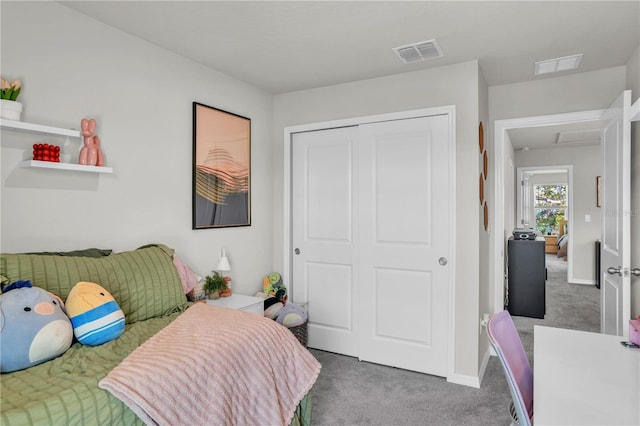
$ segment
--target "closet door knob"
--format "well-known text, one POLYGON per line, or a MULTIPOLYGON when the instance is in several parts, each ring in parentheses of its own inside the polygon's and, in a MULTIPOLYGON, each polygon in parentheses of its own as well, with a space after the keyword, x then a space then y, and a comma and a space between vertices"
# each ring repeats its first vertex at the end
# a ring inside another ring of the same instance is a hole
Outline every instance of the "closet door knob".
POLYGON ((295 254, 298 255, 302 252, 300 250, 299 248, 295 248, 294 251, 295 254))
POLYGON ((631 274, 637 277, 640 277, 640 268, 634 268, 631 270, 631 274))
POLYGON ((441 257, 440 259, 439 257, 439 263, 442 267, 443 266, 447 265, 448 262, 446 258, 445 257, 441 257))
POLYGON ((614 268, 616 267, 610 267, 607 269, 607 273, 611 275, 615 275, 622 276, 622 268, 620 267, 614 268))

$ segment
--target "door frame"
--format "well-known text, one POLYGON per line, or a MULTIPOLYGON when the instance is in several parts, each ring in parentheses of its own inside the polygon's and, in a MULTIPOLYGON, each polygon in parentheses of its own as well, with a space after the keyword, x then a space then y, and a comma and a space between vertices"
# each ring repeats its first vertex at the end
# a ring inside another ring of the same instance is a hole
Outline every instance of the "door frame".
MULTIPOLYGON (((455 105, 444 106, 372 115, 290 126, 284 127, 284 171, 283 182, 284 186, 283 209, 284 214, 283 241, 283 283, 288 288, 292 302, 305 305, 306 300, 297 300, 295 290, 289 281, 292 274, 292 205, 292 183, 291 179, 293 134, 296 133, 341 127, 354 126, 369 123, 407 119, 438 115, 448 115, 450 146, 449 154, 449 175, 450 211, 453 218, 457 217, 455 192, 456 184, 456 153, 457 149, 456 124, 456 109, 455 105)), ((447 380, 452 381, 455 376, 454 368, 455 354, 455 307, 456 233, 455 220, 452 220, 449 233, 451 243, 449 257, 449 289, 448 293, 449 315, 447 319, 448 338, 447 349, 447 380)))
MULTIPOLYGON (((494 167, 494 195, 493 236, 491 243, 491 249, 493 260, 491 277, 494 284, 494 312, 498 312, 504 309, 504 285, 505 269, 504 265, 505 253, 504 213, 505 203, 504 163, 505 157, 506 132, 511 129, 567 124, 600 120, 605 110, 595 110, 547 115, 523 117, 510 119, 495 120, 494 127, 494 155, 496 159, 494 167)), ((573 222, 568 222, 570 228, 573 222)))

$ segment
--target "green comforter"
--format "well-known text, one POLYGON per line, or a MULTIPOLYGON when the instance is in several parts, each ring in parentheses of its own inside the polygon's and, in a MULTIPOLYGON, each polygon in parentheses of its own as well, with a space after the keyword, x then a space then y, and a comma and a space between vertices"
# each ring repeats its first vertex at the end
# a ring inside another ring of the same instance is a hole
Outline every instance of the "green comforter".
MULTIPOLYGON (((164 317, 154 318, 128 325, 124 334, 117 339, 100 346, 92 347, 76 343, 60 357, 28 369, 0 375, 0 424, 4 426, 43 425, 142 425, 141 420, 122 402, 106 391, 98 388, 98 382, 104 377, 130 353, 141 344, 177 317, 179 313, 164 317)), ((311 414, 311 398, 309 393, 300 403, 291 424, 296 425, 309 425, 311 414)))
MULTIPOLYGON (((77 281, 90 281, 98 283, 107 289, 117 301, 126 316, 127 323, 125 333, 115 340, 100 346, 86 346, 76 342, 60 357, 27 369, 0 375, 0 426, 31 425, 133 425, 142 423, 126 405, 106 391, 98 388, 98 382, 141 344, 175 319, 188 305, 172 259, 173 250, 163 245, 148 245, 132 251, 112 254, 110 250, 93 249, 70 253, 0 254, 0 277, 1 281, 31 280, 34 285, 53 292, 64 300, 77 281)), ((311 400, 308 394, 299 405, 291 424, 310 424, 311 400)), ((11 350, 3 346, 0 350, 11 350)))
POLYGON ((0 422, 3 426, 36 424, 77 425, 124 424, 122 425, 143 424, 127 406, 108 392, 98 388, 98 382, 123 359, 138 346, 176 318, 180 314, 174 314, 164 317, 154 318, 128 325, 124 334, 117 339, 97 347, 86 346, 76 342, 71 348, 58 358, 24 370, 0 375, 0 422))

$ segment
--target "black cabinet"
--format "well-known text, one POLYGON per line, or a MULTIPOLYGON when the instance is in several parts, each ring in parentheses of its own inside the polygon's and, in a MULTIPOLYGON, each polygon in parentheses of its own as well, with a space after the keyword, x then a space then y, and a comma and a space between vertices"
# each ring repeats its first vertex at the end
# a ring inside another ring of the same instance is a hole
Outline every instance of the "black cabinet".
POLYGON ((545 254, 545 239, 535 240, 520 240, 508 239, 508 285, 507 308, 511 315, 538 318, 544 318, 546 308, 545 293, 546 277, 545 254))

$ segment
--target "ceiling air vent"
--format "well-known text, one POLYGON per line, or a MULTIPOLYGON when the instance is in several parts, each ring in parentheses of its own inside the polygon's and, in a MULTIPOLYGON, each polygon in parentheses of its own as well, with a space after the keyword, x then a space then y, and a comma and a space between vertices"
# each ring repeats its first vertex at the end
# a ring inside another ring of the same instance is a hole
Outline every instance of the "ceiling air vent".
POLYGON ((394 48, 392 49, 405 64, 416 62, 429 59, 439 58, 444 56, 443 52, 435 39, 394 48))
POLYGON ((534 74, 539 75, 558 72, 577 69, 582 61, 583 54, 577 54, 575 55, 535 62, 534 67, 534 74))
POLYGON ((601 132, 598 128, 593 130, 574 131, 560 132, 558 133, 556 143, 559 145, 598 145, 601 141, 601 132))

